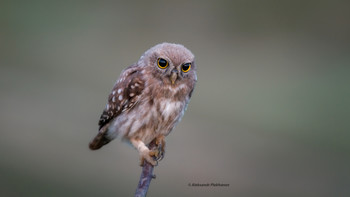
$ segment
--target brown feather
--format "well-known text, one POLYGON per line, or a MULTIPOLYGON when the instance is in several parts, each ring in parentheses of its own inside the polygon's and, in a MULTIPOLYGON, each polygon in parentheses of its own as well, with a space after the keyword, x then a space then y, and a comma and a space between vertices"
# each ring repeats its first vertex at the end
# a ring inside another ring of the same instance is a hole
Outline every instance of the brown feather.
POLYGON ((108 128, 111 121, 121 114, 130 109, 136 104, 141 94, 144 87, 144 82, 142 79, 141 72, 139 72, 139 68, 133 65, 125 69, 122 73, 119 79, 115 84, 108 98, 108 102, 105 108, 100 117, 99 122, 99 132, 94 139, 90 142, 89 147, 92 150, 96 150, 100 148, 111 141, 106 135, 107 135, 108 128), (128 88, 122 88, 126 86, 128 88))

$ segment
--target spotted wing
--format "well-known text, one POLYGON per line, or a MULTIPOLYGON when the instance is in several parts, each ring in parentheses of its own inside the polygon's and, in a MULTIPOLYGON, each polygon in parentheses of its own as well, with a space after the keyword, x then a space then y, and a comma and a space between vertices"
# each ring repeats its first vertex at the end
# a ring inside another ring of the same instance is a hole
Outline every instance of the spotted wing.
POLYGON ((108 97, 108 102, 105 108, 100 117, 98 125, 99 125, 99 132, 97 136, 93 140, 90 144, 90 148, 94 150, 98 149, 109 142, 110 140, 105 137, 109 125, 112 120, 118 116, 126 111, 131 109, 137 103, 141 96, 144 88, 144 82, 142 72, 141 74, 142 69, 136 65, 132 65, 124 70, 115 84, 112 91, 108 97))

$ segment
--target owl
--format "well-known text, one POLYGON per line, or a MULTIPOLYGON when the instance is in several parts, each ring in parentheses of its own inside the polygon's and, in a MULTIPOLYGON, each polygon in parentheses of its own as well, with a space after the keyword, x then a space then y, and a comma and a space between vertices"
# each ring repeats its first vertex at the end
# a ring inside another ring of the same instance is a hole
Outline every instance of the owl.
POLYGON ((190 50, 179 44, 161 43, 151 48, 144 53, 137 62, 123 70, 120 76, 108 97, 108 102, 99 120, 99 131, 95 138, 90 142, 89 146, 91 150, 97 150, 111 141, 116 138, 131 144, 138 152, 140 156, 142 165, 145 160, 154 166, 164 156, 165 138, 174 128, 181 119, 187 107, 193 92, 197 79, 196 68, 194 56, 190 50), (156 148, 149 150, 148 145, 155 139, 156 148))

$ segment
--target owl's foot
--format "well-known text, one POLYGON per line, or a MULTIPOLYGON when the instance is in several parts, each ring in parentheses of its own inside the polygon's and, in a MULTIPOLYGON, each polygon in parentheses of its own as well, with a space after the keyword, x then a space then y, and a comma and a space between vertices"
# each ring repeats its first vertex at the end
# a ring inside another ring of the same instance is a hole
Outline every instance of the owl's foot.
POLYGON ((156 166, 158 162, 153 158, 156 157, 157 157, 159 153, 158 150, 151 150, 145 145, 143 141, 139 140, 140 139, 131 138, 130 141, 132 144, 138 151, 141 159, 140 160, 140 165, 143 166, 145 160, 151 164, 151 165, 156 166))
POLYGON ((140 166, 143 166, 145 161, 145 160, 154 166, 158 165, 158 160, 156 159, 159 155, 159 151, 157 150, 151 150, 147 149, 149 150, 145 150, 140 153, 141 158, 140 161, 140 166))
POLYGON ((141 154, 141 156, 140 165, 143 166, 145 160, 147 161, 154 166, 158 165, 158 162, 164 158, 165 149, 165 145, 164 136, 162 135, 155 139, 155 144, 156 146, 150 150, 143 151, 145 152, 141 154))
POLYGON ((155 155, 156 161, 159 161, 163 159, 164 157, 165 149, 165 145, 164 136, 162 135, 158 137, 157 137, 155 142, 156 146, 156 151, 157 149, 158 153, 159 154, 155 155))

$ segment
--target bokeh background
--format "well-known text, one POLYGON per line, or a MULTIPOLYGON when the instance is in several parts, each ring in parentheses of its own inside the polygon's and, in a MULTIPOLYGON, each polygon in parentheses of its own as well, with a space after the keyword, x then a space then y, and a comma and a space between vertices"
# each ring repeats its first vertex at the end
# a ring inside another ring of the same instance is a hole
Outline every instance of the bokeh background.
POLYGON ((198 67, 198 84, 188 109, 182 121, 168 137, 166 156, 155 169, 156 179, 152 181, 148 196, 309 196, 350 196, 350 20, 349 3, 345 1, 313 1, 309 0, 281 1, 238 0, 234 1, 108 1, 14 1, 1 1, 0 8, 0 123, 1 127, 0 148, 0 196, 133 196, 142 169, 138 165, 138 153, 124 143, 116 141, 95 152, 88 150, 88 143, 97 132, 97 123, 111 88, 122 70, 139 58, 144 51, 154 45, 165 41, 183 44, 195 54, 198 67), (188 183, 228 183, 230 187, 189 187, 188 183))

